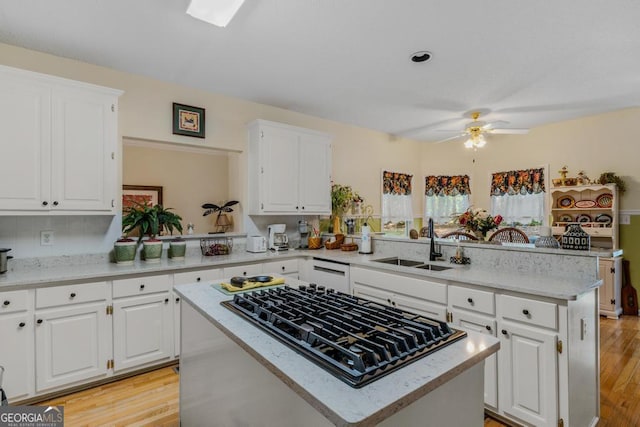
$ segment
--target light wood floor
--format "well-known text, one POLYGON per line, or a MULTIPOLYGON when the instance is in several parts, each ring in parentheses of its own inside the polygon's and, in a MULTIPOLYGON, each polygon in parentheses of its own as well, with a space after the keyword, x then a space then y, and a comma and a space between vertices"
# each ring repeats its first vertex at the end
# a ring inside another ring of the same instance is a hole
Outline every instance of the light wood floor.
MULTIPOLYGON (((170 366, 158 370, 49 401, 40 403, 44 405, 65 405, 65 427, 83 426, 151 426, 170 427, 179 426, 178 376, 170 366)), ((640 425, 640 317, 624 316, 619 320, 601 318, 601 419, 598 427, 627 427, 640 425)), ((493 427, 504 427, 501 422, 487 418, 484 426, 493 427)))

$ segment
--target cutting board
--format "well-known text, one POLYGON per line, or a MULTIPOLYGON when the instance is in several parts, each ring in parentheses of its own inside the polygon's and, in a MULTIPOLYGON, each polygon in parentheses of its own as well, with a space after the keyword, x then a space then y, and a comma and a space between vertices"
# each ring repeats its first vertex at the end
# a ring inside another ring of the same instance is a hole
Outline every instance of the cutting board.
POLYGON ((623 266, 623 285, 621 291, 622 303, 623 315, 638 315, 638 301, 637 292, 631 283, 630 278, 630 262, 625 259, 622 260, 623 266))

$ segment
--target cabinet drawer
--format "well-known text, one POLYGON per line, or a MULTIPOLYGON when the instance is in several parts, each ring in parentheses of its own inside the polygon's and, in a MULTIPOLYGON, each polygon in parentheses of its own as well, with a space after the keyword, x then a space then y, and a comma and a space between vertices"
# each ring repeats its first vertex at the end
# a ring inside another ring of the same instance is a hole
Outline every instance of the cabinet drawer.
POLYGON ((36 289, 36 309, 97 301, 106 300, 108 296, 108 288, 106 282, 95 282, 93 283, 79 284, 36 289))
POLYGON ((262 264, 248 264, 250 265, 245 265, 229 267, 224 267, 224 278, 230 278, 236 276, 249 276, 260 275, 262 272, 262 264))
POLYGON ((212 281, 223 278, 223 271, 222 267, 217 269, 212 269, 195 271, 178 273, 174 273, 174 285, 195 283, 200 282, 207 282, 212 281))
POLYGON ((167 292, 171 287, 169 275, 157 275, 155 276, 150 276, 127 279, 115 280, 113 282, 113 298, 117 298, 131 296, 143 295, 160 292, 167 292))
POLYGON ((0 293, 0 314, 24 311, 28 309, 28 290, 20 290, 18 291, 14 291, 4 292, 0 293))
POLYGON ((495 301, 494 294, 490 292, 456 286, 449 286, 449 301, 452 306, 491 315, 495 315, 495 301))
POLYGON ((554 330, 558 328, 558 312, 557 305, 553 303, 538 301, 524 298, 502 295, 498 295, 498 308, 503 318, 529 324, 536 326, 550 328, 554 330))
POLYGON ((267 262, 263 264, 263 273, 270 273, 283 274, 297 272, 299 271, 298 263, 298 259, 290 259, 292 260, 287 260, 271 262, 267 262))

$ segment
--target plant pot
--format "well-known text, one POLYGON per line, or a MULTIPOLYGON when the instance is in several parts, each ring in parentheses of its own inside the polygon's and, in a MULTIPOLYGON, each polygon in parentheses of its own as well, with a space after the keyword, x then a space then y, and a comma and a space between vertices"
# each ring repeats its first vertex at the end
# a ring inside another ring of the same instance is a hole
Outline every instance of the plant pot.
POLYGON ((143 241, 143 257, 146 262, 160 262, 163 247, 163 243, 161 240, 151 239, 143 241))
POLYGON ((114 242, 114 253, 115 263, 123 265, 129 265, 134 263, 135 257, 137 251, 138 245, 136 241, 132 239, 122 239, 114 242))
POLYGON ((173 259, 182 259, 185 257, 186 249, 186 240, 180 240, 178 241, 171 241, 169 249, 168 256, 173 259))

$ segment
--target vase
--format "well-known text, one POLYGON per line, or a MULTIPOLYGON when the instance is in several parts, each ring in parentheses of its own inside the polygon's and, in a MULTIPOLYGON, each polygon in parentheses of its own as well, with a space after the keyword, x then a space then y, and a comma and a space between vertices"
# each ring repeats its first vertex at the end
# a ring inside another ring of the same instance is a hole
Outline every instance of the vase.
POLYGON ((171 241, 169 247, 168 256, 173 259, 184 259, 186 252, 186 240, 177 240, 175 241, 171 241))
POLYGON ((340 216, 338 215, 334 215, 333 218, 333 233, 335 234, 339 234, 341 233, 341 229, 340 216))
POLYGON ((574 224, 569 224, 566 228, 566 230, 561 239, 561 245, 563 249, 582 250, 589 250, 590 246, 590 235, 582 228, 580 224, 576 223, 574 224))
POLYGON ((114 245, 114 253, 115 263, 123 265, 128 265, 133 264, 138 246, 137 241, 130 239, 121 239, 116 241, 114 245))
POLYGON ((144 258, 146 262, 153 263, 160 262, 161 257, 163 248, 163 242, 160 240, 151 239, 143 241, 143 252, 144 258))
POLYGON ((478 230, 476 230, 475 229, 474 234, 478 239, 480 241, 485 241, 486 239, 486 233, 482 231, 478 230))

